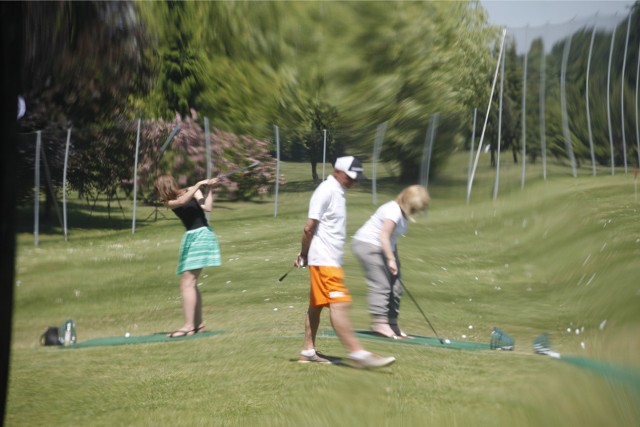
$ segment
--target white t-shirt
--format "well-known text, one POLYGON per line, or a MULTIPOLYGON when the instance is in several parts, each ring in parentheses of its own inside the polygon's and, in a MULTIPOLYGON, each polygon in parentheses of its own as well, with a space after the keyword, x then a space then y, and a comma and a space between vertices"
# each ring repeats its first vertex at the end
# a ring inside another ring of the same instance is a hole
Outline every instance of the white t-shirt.
POLYGON ((403 215, 400 207, 396 201, 391 201, 380 206, 364 225, 357 231, 353 238, 376 246, 381 247, 380 236, 383 226, 384 221, 388 219, 392 221, 396 224, 395 228, 390 238, 392 248, 395 252, 397 245, 397 238, 406 232, 408 224, 406 219, 403 215))
POLYGON ((333 176, 329 175, 327 179, 318 186, 310 199, 308 217, 319 221, 309 249, 308 258, 308 264, 315 266, 329 266, 338 267, 342 265, 343 250, 346 234, 346 207, 345 190, 333 176))

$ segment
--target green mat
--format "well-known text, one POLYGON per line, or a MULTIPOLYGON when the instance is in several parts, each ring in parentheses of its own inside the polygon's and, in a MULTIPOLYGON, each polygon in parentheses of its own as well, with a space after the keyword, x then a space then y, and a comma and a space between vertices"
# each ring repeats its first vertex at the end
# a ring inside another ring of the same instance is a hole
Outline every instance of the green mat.
MULTIPOLYGON (((356 330, 356 335, 359 339, 366 340, 378 341, 397 344, 416 345, 429 346, 456 349, 473 350, 489 350, 491 346, 487 343, 483 343, 455 340, 449 340, 449 342, 441 343, 438 338, 412 335, 413 338, 401 339, 398 340, 381 336, 371 331, 363 330, 356 330)), ((332 330, 327 330, 319 332, 319 336, 335 337, 335 332, 332 330)))
POLYGON ((560 360, 596 373, 604 377, 609 380, 619 382, 627 385, 633 388, 636 392, 640 392, 640 369, 616 365, 576 356, 566 356, 562 355, 558 358, 560 360))
POLYGON ((126 336, 110 337, 96 338, 82 342, 78 342, 72 345, 66 346, 60 346, 60 348, 67 349, 73 349, 100 346, 112 346, 134 344, 166 342, 175 342, 210 337, 224 333, 221 331, 205 331, 189 336, 172 338, 168 337, 166 333, 159 333, 141 336, 134 336, 124 337, 126 336))

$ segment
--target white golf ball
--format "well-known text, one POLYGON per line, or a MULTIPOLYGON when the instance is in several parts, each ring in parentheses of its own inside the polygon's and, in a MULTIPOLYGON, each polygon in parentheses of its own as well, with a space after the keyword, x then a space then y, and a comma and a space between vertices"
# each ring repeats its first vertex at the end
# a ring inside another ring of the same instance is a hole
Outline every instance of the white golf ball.
POLYGON ((130 337, 130 333, 128 331, 126 334, 125 332, 125 337, 128 338, 130 337))
POLYGON ((449 339, 445 339, 444 342, 446 344, 450 344, 451 343, 449 339))

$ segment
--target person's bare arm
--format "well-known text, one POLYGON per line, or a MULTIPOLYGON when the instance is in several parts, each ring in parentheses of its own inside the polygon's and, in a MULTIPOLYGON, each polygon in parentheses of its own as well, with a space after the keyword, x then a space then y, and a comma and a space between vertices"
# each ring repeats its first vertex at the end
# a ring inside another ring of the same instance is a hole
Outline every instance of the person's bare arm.
POLYGON ((395 254, 391 245, 391 237, 396 227, 396 223, 386 218, 383 223, 382 229, 380 235, 380 241, 381 245, 386 261, 386 265, 392 275, 398 275, 398 269, 395 254))
POLYGON ((167 201, 165 204, 166 208, 174 209, 184 205, 188 203, 194 196, 198 201, 204 197, 202 193, 199 188, 203 185, 207 184, 210 180, 201 180, 193 186, 189 187, 186 191, 176 198, 177 199, 167 201))
POLYGON ((198 200, 201 207, 205 212, 211 212, 213 207, 214 195, 211 186, 215 185, 219 180, 218 178, 214 178, 207 181, 208 188, 204 197, 204 198, 198 200))
POLYGON ((307 258, 310 245, 315 233, 319 221, 315 219, 309 218, 308 219, 303 229, 303 234, 301 240, 301 250, 293 264, 298 268, 306 266, 308 261, 307 258))

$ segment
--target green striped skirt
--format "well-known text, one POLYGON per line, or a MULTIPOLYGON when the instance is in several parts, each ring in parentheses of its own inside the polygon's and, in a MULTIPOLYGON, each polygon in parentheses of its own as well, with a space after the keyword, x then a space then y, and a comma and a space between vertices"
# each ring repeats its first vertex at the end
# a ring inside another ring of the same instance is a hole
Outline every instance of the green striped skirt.
POLYGON ((187 231, 183 236, 179 254, 179 260, 176 273, 179 275, 186 271, 221 265, 221 256, 217 238, 213 230, 209 227, 200 227, 200 228, 187 231))

